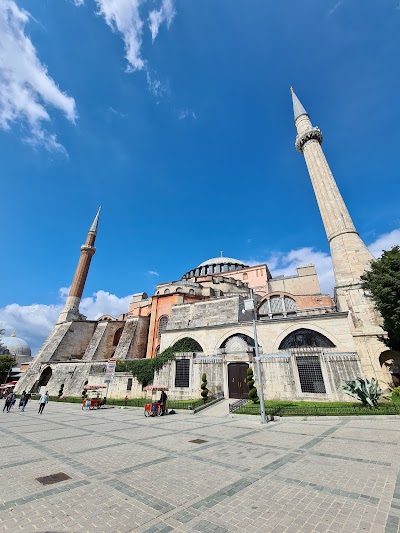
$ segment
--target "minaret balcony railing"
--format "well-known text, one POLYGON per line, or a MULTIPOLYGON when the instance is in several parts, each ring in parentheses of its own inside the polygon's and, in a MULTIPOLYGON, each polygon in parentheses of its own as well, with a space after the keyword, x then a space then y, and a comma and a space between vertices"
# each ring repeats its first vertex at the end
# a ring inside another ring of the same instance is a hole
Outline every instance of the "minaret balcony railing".
POLYGON ((323 136, 321 130, 317 127, 313 127, 298 135, 297 135, 295 143, 296 150, 302 153, 304 145, 309 141, 313 140, 317 140, 322 145, 323 136))

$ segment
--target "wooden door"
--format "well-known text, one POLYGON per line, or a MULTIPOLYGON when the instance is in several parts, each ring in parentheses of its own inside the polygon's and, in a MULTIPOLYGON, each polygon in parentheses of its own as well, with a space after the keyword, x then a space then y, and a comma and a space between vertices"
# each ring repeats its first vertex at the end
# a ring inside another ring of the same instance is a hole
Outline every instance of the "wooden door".
POLYGON ((232 363, 228 365, 228 377, 229 397, 236 399, 243 399, 248 398, 247 375, 248 364, 244 363, 232 363))

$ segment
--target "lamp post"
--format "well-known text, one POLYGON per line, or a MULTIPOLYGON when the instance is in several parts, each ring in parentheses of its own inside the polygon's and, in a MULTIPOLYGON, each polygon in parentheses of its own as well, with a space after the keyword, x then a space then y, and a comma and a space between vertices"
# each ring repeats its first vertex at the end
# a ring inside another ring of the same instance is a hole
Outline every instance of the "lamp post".
POLYGON ((260 405, 261 424, 266 423, 265 406, 264 402, 263 381, 261 363, 261 361, 259 353, 259 349, 256 323, 257 319, 256 309, 254 301, 254 296, 253 289, 250 288, 250 299, 244 302, 245 306, 245 310, 252 310, 253 314, 253 328, 255 347, 255 354, 254 361, 256 362, 257 374, 257 381, 259 385, 258 390, 260 405))

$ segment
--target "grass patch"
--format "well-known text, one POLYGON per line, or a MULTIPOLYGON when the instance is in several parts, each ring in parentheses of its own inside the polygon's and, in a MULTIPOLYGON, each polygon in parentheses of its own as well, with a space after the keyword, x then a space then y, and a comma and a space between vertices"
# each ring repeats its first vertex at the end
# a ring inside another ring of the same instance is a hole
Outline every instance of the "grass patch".
MULTIPOLYGON (((188 410, 195 409, 205 404, 203 399, 193 399, 191 400, 167 400, 167 409, 183 409, 188 410)), ((126 401, 120 398, 117 399, 107 398, 107 406, 118 406, 139 407, 143 407, 147 403, 151 403, 151 398, 131 398, 126 401)), ((82 403, 82 397, 61 397, 60 399, 56 396, 51 396, 49 400, 67 403, 82 403)))
MULTIPOLYGON (((340 416, 363 415, 381 415, 396 414, 400 415, 400 403, 386 402, 379 403, 377 407, 373 408, 363 406, 361 403, 341 402, 317 402, 295 401, 265 401, 265 410, 268 415, 283 416, 340 416)), ((260 405, 249 402, 233 413, 238 414, 243 414, 260 415, 260 405)))

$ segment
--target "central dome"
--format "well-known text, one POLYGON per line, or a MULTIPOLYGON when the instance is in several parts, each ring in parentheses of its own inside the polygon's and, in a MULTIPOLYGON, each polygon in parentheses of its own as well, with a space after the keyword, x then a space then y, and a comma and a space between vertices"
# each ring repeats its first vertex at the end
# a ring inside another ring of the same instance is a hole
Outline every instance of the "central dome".
POLYGON ((222 274, 243 269, 249 266, 237 259, 225 257, 216 257, 203 262, 195 268, 187 272, 182 278, 183 279, 194 278, 209 275, 218 274, 222 274))
POLYGON ((243 267, 247 267, 249 265, 244 265, 246 264, 241 261, 233 258, 224 257, 217 257, 205 261, 199 265, 199 267, 211 265, 223 264, 227 264, 240 265, 243 267))

